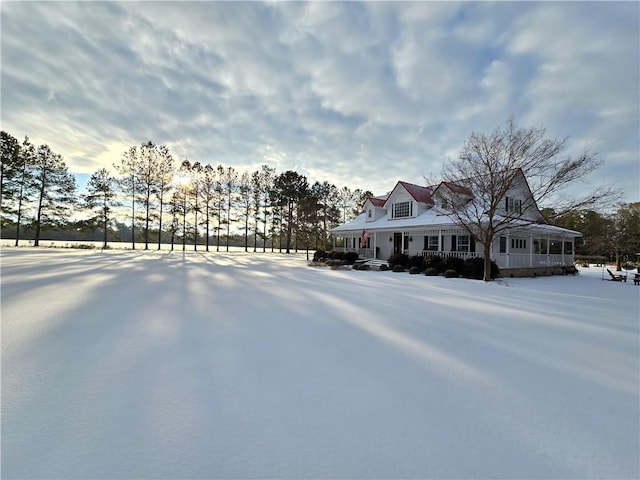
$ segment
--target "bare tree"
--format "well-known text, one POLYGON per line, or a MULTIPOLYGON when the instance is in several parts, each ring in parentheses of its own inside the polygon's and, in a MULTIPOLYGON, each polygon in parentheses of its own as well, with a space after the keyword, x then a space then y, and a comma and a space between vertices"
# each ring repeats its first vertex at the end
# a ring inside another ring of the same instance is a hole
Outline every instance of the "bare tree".
POLYGON ((604 200, 610 200, 613 195, 612 188, 602 187, 578 197, 558 196, 567 187, 596 170, 602 162, 588 147, 575 157, 562 155, 567 145, 567 139, 547 139, 544 127, 523 129, 518 127, 511 117, 504 128, 498 128, 490 134, 472 133, 465 142, 458 159, 447 161, 443 168, 442 180, 453 187, 452 193, 441 206, 442 210, 463 227, 483 245, 484 263, 484 281, 490 281, 490 254, 493 241, 502 232, 517 224, 545 221, 536 206, 545 201, 553 201, 555 210, 558 214, 592 205, 604 200), (522 195, 516 204, 510 201, 509 193, 516 189, 526 188, 528 182, 529 194, 522 195))

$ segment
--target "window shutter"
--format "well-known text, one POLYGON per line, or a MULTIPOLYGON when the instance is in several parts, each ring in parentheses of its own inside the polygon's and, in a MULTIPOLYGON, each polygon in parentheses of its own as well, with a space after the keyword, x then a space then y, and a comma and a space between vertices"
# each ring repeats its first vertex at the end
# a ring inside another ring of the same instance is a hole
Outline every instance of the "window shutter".
POLYGON ((507 197, 509 196, 505 197, 505 211, 508 212, 509 210, 509 197, 507 197))
POLYGON ((475 253, 476 251, 476 244, 475 239, 472 235, 470 238, 469 252, 475 253))
POLYGON ((457 237, 456 235, 452 235, 451 238, 451 251, 457 251, 457 237))

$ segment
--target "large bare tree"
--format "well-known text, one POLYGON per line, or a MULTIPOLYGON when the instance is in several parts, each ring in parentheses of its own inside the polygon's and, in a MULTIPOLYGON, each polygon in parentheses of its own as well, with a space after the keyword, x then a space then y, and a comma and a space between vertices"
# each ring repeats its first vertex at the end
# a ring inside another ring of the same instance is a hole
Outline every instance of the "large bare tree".
POLYGON ((566 189, 596 170, 602 162, 597 154, 587 147, 575 156, 565 155, 568 139, 551 139, 546 137, 545 127, 519 128, 511 117, 503 128, 497 128, 490 134, 475 132, 468 137, 457 159, 451 159, 444 164, 442 177, 444 181, 465 188, 451 194, 444 205, 444 212, 463 227, 483 245, 484 263, 484 281, 490 281, 490 255, 493 242, 501 233, 515 225, 542 219, 536 205, 551 201, 557 215, 576 209, 592 206, 604 201, 611 201, 615 194, 610 187, 601 187, 575 195, 566 194, 566 189), (515 188, 521 188, 523 175, 528 183, 531 195, 522 195, 519 205, 508 205, 507 194, 515 188))

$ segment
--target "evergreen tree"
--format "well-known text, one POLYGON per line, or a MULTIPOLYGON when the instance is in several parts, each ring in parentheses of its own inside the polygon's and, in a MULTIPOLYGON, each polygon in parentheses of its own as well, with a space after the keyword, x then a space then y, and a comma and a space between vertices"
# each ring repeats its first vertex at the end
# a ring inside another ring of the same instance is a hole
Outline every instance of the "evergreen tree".
POLYGON ((37 190, 36 197, 36 204, 35 231, 34 246, 39 246, 40 237, 43 224, 52 224, 68 217, 70 207, 74 205, 76 200, 75 193, 77 188, 74 176, 68 173, 66 164, 60 155, 52 152, 48 145, 40 145, 36 153, 33 169, 34 183, 37 190))
POLYGON ((252 209, 253 195, 251 177, 247 172, 243 172, 239 177, 238 188, 239 198, 242 209, 242 216, 244 220, 244 225, 242 229, 244 233, 244 246, 245 252, 248 252, 249 226, 249 220, 251 216, 252 209))
POLYGON ((286 226, 286 254, 290 253, 290 249, 292 244, 292 237, 294 229, 294 216, 298 202, 307 195, 308 183, 306 177, 294 171, 286 171, 278 176, 275 180, 273 190, 273 194, 276 205, 283 208, 287 223, 286 226))
POLYGON ((104 167, 92 175, 87 185, 87 193, 84 197, 87 208, 93 210, 96 215, 90 219, 91 223, 98 224, 102 227, 103 237, 103 248, 107 248, 107 243, 108 227, 111 213, 114 207, 118 206, 116 194, 116 180, 108 172, 104 167))
POLYGON ((0 168, 0 216, 0 226, 5 224, 5 215, 13 213, 11 206, 15 198, 17 185, 15 181, 20 172, 20 145, 18 140, 3 130, 0 134, 1 159, 0 168))
POLYGON ((120 165, 115 165, 116 170, 120 175, 118 182, 120 189, 129 199, 131 207, 131 237, 132 249, 135 249, 135 238, 136 206, 137 196, 139 192, 138 175, 137 169, 138 165, 138 152, 136 147, 132 146, 122 154, 120 165))
POLYGON ((159 206, 159 211, 158 218, 159 222, 158 231, 158 249, 160 251, 163 228, 163 210, 165 201, 165 197, 170 191, 172 187, 172 183, 174 172, 174 160, 168 149, 165 145, 161 145, 158 149, 158 167, 157 171, 158 177, 157 189, 156 193, 159 206))

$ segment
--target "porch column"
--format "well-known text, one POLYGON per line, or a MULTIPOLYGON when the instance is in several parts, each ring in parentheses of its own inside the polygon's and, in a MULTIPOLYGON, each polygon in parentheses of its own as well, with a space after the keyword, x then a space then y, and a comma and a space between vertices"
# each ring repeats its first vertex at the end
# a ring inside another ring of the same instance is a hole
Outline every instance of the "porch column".
POLYGON ((549 260, 550 248, 550 238, 548 235, 547 239, 546 258, 546 264, 548 265, 550 264, 549 260))
POLYGON ((438 232, 438 252, 441 253, 442 251, 442 236, 441 229, 439 229, 438 232))
POLYGON ((403 230, 401 233, 402 237, 401 238, 401 253, 405 253, 404 245, 405 243, 404 241, 405 237, 405 233, 403 230))
POLYGON ((530 267, 533 267, 533 236, 534 235, 530 234, 530 244, 529 248, 530 252, 530 267))
POLYGON ((375 259, 377 258, 376 253, 377 236, 377 232, 374 232, 373 241, 373 258, 375 259))

